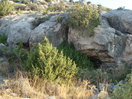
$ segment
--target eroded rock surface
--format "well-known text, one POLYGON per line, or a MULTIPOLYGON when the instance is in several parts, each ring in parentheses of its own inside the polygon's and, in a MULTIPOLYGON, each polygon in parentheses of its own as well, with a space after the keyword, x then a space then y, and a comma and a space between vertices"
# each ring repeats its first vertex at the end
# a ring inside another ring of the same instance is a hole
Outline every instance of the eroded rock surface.
MULTIPOLYGON (((69 42, 73 42, 73 45, 74 43, 76 49, 81 51, 81 52, 86 54, 91 57, 99 59, 106 65, 104 66, 121 66, 132 63, 132 41, 131 28, 131 23, 129 25, 128 20, 130 19, 130 23, 132 18, 132 16, 130 17, 130 16, 132 12, 132 11, 124 10, 116 10, 116 11, 112 11, 105 14, 101 19, 101 24, 97 27, 94 30, 95 33, 93 37, 85 36, 81 35, 82 31, 71 29, 69 30, 68 39, 69 42), (115 20, 110 21, 109 18, 112 19, 114 19, 115 15, 116 12, 118 12, 117 17, 121 17, 120 20, 115 20), (126 11, 130 13, 126 14, 128 17, 124 17, 120 15, 122 14, 125 16, 126 11), (128 24, 123 26, 125 27, 120 26, 121 23, 126 24, 128 24), (114 27, 114 24, 121 28, 118 28, 114 27), (107 19, 103 17, 107 15, 107 19), (111 28, 111 24, 109 23, 113 23, 111 28), (125 31, 125 30, 129 30, 130 31, 125 31), (127 33, 125 32, 129 32, 129 34, 127 33)), ((87 32, 85 31, 86 36, 88 34, 88 30, 87 32)))
POLYGON ((131 29, 132 25, 132 10, 122 9, 124 10, 114 10, 104 14, 103 17, 107 19, 111 27, 112 27, 122 32, 123 33, 128 33, 132 34, 132 27, 131 29))
POLYGON ((1 19, 0 20, 0 34, 1 34, 5 33, 7 36, 7 41, 8 45, 13 45, 19 43, 21 40, 24 43, 29 43, 30 45, 35 44, 44 40, 44 37, 47 36, 47 37, 54 46, 58 46, 63 40, 65 37, 64 33, 60 30, 63 30, 63 25, 57 22, 56 20, 58 16, 59 15, 55 15, 44 21, 34 28, 33 23, 34 20, 37 20, 35 19, 41 17, 44 15, 36 14, 24 14, 20 15, 14 15, 5 17, 1 19))

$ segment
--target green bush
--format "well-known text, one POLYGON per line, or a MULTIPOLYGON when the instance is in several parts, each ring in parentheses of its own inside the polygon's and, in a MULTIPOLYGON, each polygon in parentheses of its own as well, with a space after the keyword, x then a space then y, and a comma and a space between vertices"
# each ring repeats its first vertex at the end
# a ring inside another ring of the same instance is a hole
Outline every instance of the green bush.
POLYGON ((0 35, 0 43, 7 44, 7 38, 5 34, 1 34, 3 35, 0 35))
POLYGON ((118 84, 116 89, 114 90, 113 94, 112 98, 113 96, 113 99, 132 99, 132 74, 128 74, 127 76, 124 84, 120 83, 118 84))
POLYGON ((14 10, 14 8, 12 4, 6 0, 2 0, 4 1, 0 1, 0 16, 4 16, 9 14, 10 13, 14 10))
POLYGON ((62 3, 58 3, 60 4, 55 4, 51 6, 50 5, 47 9, 47 11, 52 12, 60 11, 58 12, 63 11, 65 11, 65 5, 62 3))
POLYGON ((77 67, 84 68, 88 68, 90 70, 94 69, 94 67, 92 63, 89 59, 88 56, 83 54, 76 50, 73 44, 72 43, 68 44, 68 42, 64 41, 65 42, 61 42, 63 43, 58 46, 59 51, 63 50, 63 52, 65 56, 70 57, 70 60, 71 58, 74 62, 75 60, 75 62, 77 66, 77 67))
POLYGON ((71 81, 72 77, 74 77, 77 72, 77 70, 75 62, 73 62, 70 58, 66 58, 66 56, 64 56, 62 51, 59 53, 57 49, 54 47, 52 47, 52 43, 51 45, 46 37, 45 39, 42 43, 42 44, 39 43, 37 47, 33 50, 31 50, 28 56, 28 58, 26 64, 26 70, 30 71, 32 77, 34 77, 36 75, 44 79, 51 81, 55 81, 61 83, 67 83, 71 81))
POLYGON ((13 0, 13 2, 17 2, 16 3, 20 1, 18 0, 13 0))
POLYGON ((98 11, 97 9, 93 9, 92 5, 91 7, 90 5, 89 7, 85 5, 83 6, 79 4, 75 4, 77 5, 73 6, 73 8, 69 9, 68 19, 68 23, 69 27, 76 28, 74 29, 82 30, 87 29, 89 33, 93 33, 93 29, 98 25, 99 25, 99 16, 98 11))
POLYGON ((44 0, 47 2, 51 2, 53 0, 44 0))
POLYGON ((26 0, 22 0, 22 2, 20 3, 27 4, 28 4, 28 1, 26 0))
POLYGON ((62 16, 58 16, 56 19, 56 20, 58 23, 62 23, 63 19, 63 17, 62 16))
POLYGON ((22 14, 21 8, 20 10, 19 8, 17 12, 20 14, 22 14))
POLYGON ((44 11, 43 7, 40 6, 35 3, 29 3, 28 2, 27 7, 26 9, 34 11, 39 11, 40 12, 44 11))

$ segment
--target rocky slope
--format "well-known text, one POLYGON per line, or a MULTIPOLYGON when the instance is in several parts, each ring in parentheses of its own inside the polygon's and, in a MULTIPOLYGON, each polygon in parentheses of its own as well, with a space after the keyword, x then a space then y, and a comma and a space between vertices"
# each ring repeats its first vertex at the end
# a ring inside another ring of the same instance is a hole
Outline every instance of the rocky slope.
POLYGON ((122 66, 131 64, 132 62, 132 43, 131 45, 132 39, 132 28, 131 30, 132 22, 132 15, 131 17, 132 11, 130 10, 113 10, 101 16, 100 17, 100 25, 95 28, 94 31, 94 36, 90 37, 87 35, 89 34, 87 30, 81 31, 76 29, 69 28, 69 31, 65 26, 63 23, 58 23, 57 20, 58 16, 68 17, 66 13, 62 14, 53 15, 47 19, 41 19, 45 21, 43 21, 39 23, 40 24, 34 27, 33 22, 38 19, 45 16, 46 15, 38 14, 24 14, 8 16, 5 17, 0 19, 0 34, 6 33, 7 37, 7 41, 8 45, 11 45, 19 43, 21 41, 26 44, 30 46, 34 45, 43 40, 46 35, 50 41, 54 46, 58 46, 63 40, 68 39, 68 41, 73 43, 74 44, 76 49, 81 51, 81 52, 86 54, 92 58, 98 59, 102 61, 103 65, 108 66, 118 66, 122 67, 122 66), (83 32, 85 36, 79 34, 83 32))

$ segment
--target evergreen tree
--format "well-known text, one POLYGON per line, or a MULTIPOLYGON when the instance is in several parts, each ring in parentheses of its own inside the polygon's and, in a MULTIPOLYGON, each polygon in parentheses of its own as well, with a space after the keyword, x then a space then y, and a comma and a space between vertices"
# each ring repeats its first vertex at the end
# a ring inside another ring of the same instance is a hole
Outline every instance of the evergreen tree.
POLYGON ((66 58, 66 56, 64 56, 62 51, 59 53, 57 49, 51 45, 46 37, 45 39, 42 43, 42 44, 39 43, 37 48, 32 52, 32 50, 31 50, 26 63, 26 69, 29 70, 32 76, 38 75, 40 77, 44 79, 46 79, 50 81, 55 81, 63 83, 70 82, 72 78, 73 77, 74 77, 77 72, 77 70, 75 62, 73 62, 70 58, 66 58))

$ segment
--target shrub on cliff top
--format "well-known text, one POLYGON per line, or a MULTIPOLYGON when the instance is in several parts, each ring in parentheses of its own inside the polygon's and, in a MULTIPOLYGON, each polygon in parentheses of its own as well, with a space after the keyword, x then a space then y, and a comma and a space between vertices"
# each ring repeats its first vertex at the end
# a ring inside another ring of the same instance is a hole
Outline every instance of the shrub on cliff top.
POLYGON ((4 16, 7 15, 14 10, 14 8, 12 4, 6 0, 2 0, 4 1, 0 1, 0 16, 4 16))
POLYGON ((98 10, 93 8, 94 7, 90 6, 89 7, 85 5, 83 6, 79 4, 76 4, 73 8, 69 10, 68 19, 68 23, 70 27, 81 30, 87 29, 89 32, 93 32, 93 30, 99 23, 99 17, 98 10))
POLYGON ((44 79, 51 81, 55 81, 61 83, 66 83, 71 81, 72 77, 74 77, 77 72, 77 70, 75 62, 73 62, 70 58, 66 58, 66 56, 64 56, 62 51, 59 53, 57 49, 51 45, 46 37, 45 39, 42 43, 42 44, 39 43, 37 48, 35 48, 33 52, 33 50, 31 50, 28 56, 28 58, 26 64, 26 68, 31 74, 33 78, 36 75, 44 79))

